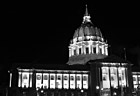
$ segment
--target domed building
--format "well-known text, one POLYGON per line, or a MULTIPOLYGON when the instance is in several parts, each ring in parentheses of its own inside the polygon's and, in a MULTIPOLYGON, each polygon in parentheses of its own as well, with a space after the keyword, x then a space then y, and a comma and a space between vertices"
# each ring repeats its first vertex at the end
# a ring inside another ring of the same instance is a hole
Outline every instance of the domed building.
POLYGON ((69 59, 68 63, 69 65, 78 64, 84 64, 88 61, 90 60, 101 59, 106 58, 104 57, 108 56, 108 44, 105 42, 101 32, 99 28, 95 27, 94 26, 90 19, 91 18, 89 14, 88 13, 87 7, 86 10, 85 14, 83 18, 83 21, 81 25, 75 32, 73 36, 73 40, 72 38, 70 45, 69 46, 69 59))
POLYGON ((91 18, 86 7, 86 11, 81 25, 75 32, 68 48, 69 48, 69 59, 67 63, 68 64, 63 65, 55 64, 57 65, 47 64, 23 64, 25 63, 20 64, 14 63, 9 71, 9 91, 8 96, 132 96, 133 86, 131 67, 132 64, 128 61, 113 55, 108 56, 108 45, 105 41, 101 32, 100 29, 94 26, 90 19, 91 18))

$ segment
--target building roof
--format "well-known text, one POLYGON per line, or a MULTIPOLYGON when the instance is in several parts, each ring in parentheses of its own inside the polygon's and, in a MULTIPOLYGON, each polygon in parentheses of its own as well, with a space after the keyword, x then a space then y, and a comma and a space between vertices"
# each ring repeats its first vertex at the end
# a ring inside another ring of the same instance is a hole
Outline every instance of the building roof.
POLYGON ((78 71, 82 70, 80 71, 85 71, 89 70, 90 67, 87 65, 74 65, 70 66, 72 65, 62 64, 39 64, 25 63, 14 63, 11 69, 21 68, 22 69, 38 69, 53 70, 80 70, 78 71))
POLYGON ((118 63, 127 63, 132 64, 130 61, 123 59, 115 55, 111 55, 109 56, 108 56, 102 59, 91 60, 90 62, 94 62, 92 61, 97 62, 105 62, 118 63))

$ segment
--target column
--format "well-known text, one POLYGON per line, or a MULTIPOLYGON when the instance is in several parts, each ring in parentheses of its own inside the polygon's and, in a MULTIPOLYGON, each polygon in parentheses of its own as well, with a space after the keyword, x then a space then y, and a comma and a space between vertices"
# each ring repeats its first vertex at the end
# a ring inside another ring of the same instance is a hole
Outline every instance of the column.
POLYGON ((30 77, 29 81, 30 79, 29 83, 30 81, 29 85, 30 83, 29 87, 32 87, 32 72, 29 73, 29 79, 30 77))
POLYGON ((89 53, 90 55, 91 53, 91 49, 90 45, 88 45, 89 53))
POLYGON ((104 49, 104 45, 102 45, 102 54, 105 54, 104 49))
POLYGON ((79 55, 79 46, 77 46, 76 49, 77 54, 79 55))
POLYGON ((83 53, 86 54, 85 45, 83 47, 83 53))
POLYGON ((104 54, 108 55, 108 50, 106 45, 105 50, 106 53, 104 54))
POLYGON ((100 45, 96 44, 96 54, 99 54, 99 46, 100 45))
POLYGON ((10 80, 9 87, 11 87, 12 77, 12 73, 10 73, 10 80))
POLYGON ((18 72, 18 87, 21 87, 21 83, 22 85, 21 80, 21 72, 18 72))

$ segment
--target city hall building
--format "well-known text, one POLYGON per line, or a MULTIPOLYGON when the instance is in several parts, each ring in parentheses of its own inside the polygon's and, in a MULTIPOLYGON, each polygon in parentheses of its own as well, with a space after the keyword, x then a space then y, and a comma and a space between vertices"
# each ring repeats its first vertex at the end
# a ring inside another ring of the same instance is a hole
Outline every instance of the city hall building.
MULTIPOLYGON (((9 71, 10 80, 9 81, 9 88, 8 95, 11 96, 129 96, 133 95, 131 94, 133 90, 133 81, 131 69, 131 63, 125 60, 114 55, 112 55, 108 56, 108 45, 105 41, 101 32, 100 29, 94 26, 93 25, 90 19, 91 18, 86 7, 86 11, 81 25, 75 32, 72 39, 71 39, 69 47, 68 45, 69 54, 69 58, 68 62, 64 65, 38 64, 13 64, 12 68, 9 71)), ((134 77, 137 76, 136 74, 134 77)))

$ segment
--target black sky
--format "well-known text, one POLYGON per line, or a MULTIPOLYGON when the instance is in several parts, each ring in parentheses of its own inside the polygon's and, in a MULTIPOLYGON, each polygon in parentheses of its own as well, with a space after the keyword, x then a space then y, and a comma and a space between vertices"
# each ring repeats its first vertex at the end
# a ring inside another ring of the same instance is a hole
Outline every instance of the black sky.
POLYGON ((70 39, 72 39, 75 30, 81 25, 83 17, 85 10, 85 6, 87 3, 89 12, 91 16, 91 19, 94 25, 101 29, 102 34, 111 46, 110 51, 112 53, 123 57, 123 49, 125 46, 128 60, 138 66, 138 56, 140 57, 138 53, 140 50, 140 45, 139 40, 140 42, 139 31, 140 33, 139 24, 139 12, 138 3, 134 2, 109 2, 111 1, 106 2, 96 1, 92 0, 92 2, 78 1, 78 0, 74 2, 70 1, 70 2, 66 0, 65 2, 18 2, 20 3, 13 2, 9 2, 5 10, 6 13, 4 17, 3 30, 1 30, 2 34, 2 39, 0 45, 1 50, 0 50, 2 58, 1 64, 3 68, 7 68, 10 64, 15 62, 24 63, 28 63, 35 62, 33 63, 60 64, 65 64, 68 59, 68 47, 70 39))

